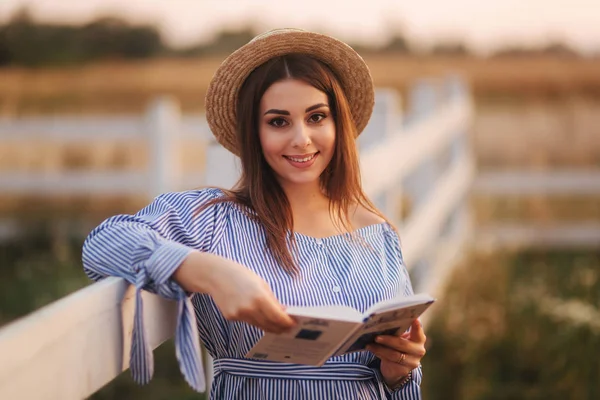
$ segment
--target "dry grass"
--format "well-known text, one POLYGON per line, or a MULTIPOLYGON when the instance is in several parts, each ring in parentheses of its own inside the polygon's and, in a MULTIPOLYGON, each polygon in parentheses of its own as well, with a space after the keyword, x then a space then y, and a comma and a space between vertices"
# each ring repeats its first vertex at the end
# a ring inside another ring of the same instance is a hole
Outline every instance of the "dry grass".
POLYGON ((154 60, 143 62, 115 63, 96 64, 78 67, 42 70, 17 68, 5 69, 0 72, 0 97, 4 113, 28 114, 51 113, 115 113, 140 112, 156 95, 169 94, 175 95, 181 102, 185 110, 200 110, 203 106, 203 98, 209 80, 217 65, 217 60, 154 60))
POLYGON ((600 60, 582 60, 541 57, 535 58, 482 59, 449 57, 423 58, 389 57, 378 56, 367 59, 377 85, 393 87, 405 91, 411 81, 424 77, 436 77, 450 73, 458 73, 468 81, 478 101, 507 100, 512 102, 516 100, 527 101, 534 99, 562 98, 577 95, 600 97, 600 60))
POLYGON ((588 222, 593 221, 600 222, 600 198, 596 196, 577 196, 573 195, 551 196, 473 196, 472 201, 472 208, 477 225, 493 224, 498 222, 531 223, 538 225, 552 225, 561 221, 578 222, 588 222))
POLYGON ((478 104, 472 132, 473 146, 476 154, 478 166, 482 168, 559 168, 600 167, 600 101, 578 96, 548 101, 531 101, 525 104, 478 104))
POLYGON ((104 219, 115 214, 128 213, 134 213, 149 203, 145 195, 135 196, 86 195, 74 196, 54 196, 16 195, 0 195, 0 218, 16 218, 20 225, 26 226, 28 222, 35 223, 45 221, 61 220, 76 221, 92 221, 88 224, 90 229, 104 219))
MULTIPOLYGON (((185 111, 198 111, 203 109, 203 100, 209 80, 223 57, 201 59, 162 59, 140 62, 91 64, 86 66, 55 69, 34 69, 12 68, 0 70, 0 114, 68 113, 115 112, 140 112, 155 95, 172 94, 180 100, 185 111)), ((516 98, 558 98, 575 94, 579 95, 600 97, 600 60, 587 60, 552 58, 523 58, 488 60, 471 58, 415 57, 373 55, 366 57, 377 85, 393 87, 405 92, 414 79, 430 76, 435 77, 450 73, 460 73, 471 83, 474 93, 478 98, 493 99, 516 98)))
MULTIPOLYGON (((0 171, 39 172, 46 173, 64 171, 89 171, 100 172, 117 171, 130 172, 147 170, 149 163, 149 158, 147 144, 141 141, 117 142, 104 141, 100 140, 83 143, 74 143, 68 144, 42 140, 29 142, 10 142, 0 143, 0 171)), ((182 171, 203 171, 205 163, 205 142, 201 140, 186 140, 179 145, 178 160, 182 171)))

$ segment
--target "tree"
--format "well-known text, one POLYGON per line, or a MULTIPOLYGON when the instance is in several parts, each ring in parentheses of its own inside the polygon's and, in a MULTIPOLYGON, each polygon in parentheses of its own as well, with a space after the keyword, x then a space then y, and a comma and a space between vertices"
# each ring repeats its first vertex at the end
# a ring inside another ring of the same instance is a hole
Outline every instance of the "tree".
POLYGON ((179 51, 177 53, 181 55, 188 56, 222 55, 231 53, 252 40, 257 35, 251 27, 246 27, 238 30, 225 30, 220 32, 215 39, 208 43, 203 43, 197 44, 179 51))
POLYGON ((121 19, 109 17, 101 18, 84 25, 51 24, 36 22, 32 19, 28 9, 20 9, 5 25, 0 25, 0 65, 6 65, 10 64, 31 66, 71 64, 100 59, 113 58, 142 58, 154 56, 163 51, 164 47, 161 35, 155 27, 147 25, 132 25, 121 19))
POLYGON ((111 17, 103 17, 90 22, 79 29, 77 40, 85 59, 93 59, 114 57, 123 58, 146 58, 159 54, 164 48, 163 42, 160 34, 155 27, 147 26, 132 26, 122 19, 111 17))
POLYGON ((403 34, 396 33, 380 51, 385 52, 407 54, 411 53, 411 48, 409 43, 403 34))
POLYGON ((438 43, 433 46, 431 50, 431 55, 450 56, 466 56, 470 54, 468 47, 463 43, 459 41, 450 41, 438 43))

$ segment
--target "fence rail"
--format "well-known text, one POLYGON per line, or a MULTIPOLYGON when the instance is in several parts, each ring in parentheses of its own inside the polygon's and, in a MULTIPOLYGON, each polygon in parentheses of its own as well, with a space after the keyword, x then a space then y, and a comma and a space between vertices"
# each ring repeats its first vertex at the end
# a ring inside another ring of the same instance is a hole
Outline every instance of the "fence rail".
MULTIPOLYGON (((79 196, 91 194, 104 195, 135 195, 155 193, 160 193, 153 189, 155 175, 147 172, 131 172, 127 171, 119 172, 70 171, 62 173, 23 173, 15 172, 0 176, 0 187, 3 194, 47 196, 79 196)), ((184 174, 177 178, 180 187, 192 188, 199 187, 202 182, 202 172, 184 174)))
POLYGON ((479 173, 474 183, 474 189, 477 194, 502 195, 516 195, 520 196, 533 194, 556 195, 566 194, 571 195, 600 195, 600 168, 596 169, 573 169, 569 170, 563 169, 556 170, 524 171, 483 171, 479 173))
MULTIPOLYGON (((0 143, 11 141, 25 141, 42 139, 49 141, 55 141, 59 143, 72 142, 107 141, 127 141, 146 138, 148 134, 147 130, 152 121, 150 114, 156 110, 157 105, 169 102, 170 98, 158 98, 149 107, 145 115, 110 116, 93 117, 85 116, 78 117, 72 116, 48 117, 27 117, 16 119, 0 119, 0 143)), ((179 123, 180 127, 180 136, 186 139, 211 139, 212 135, 203 115, 181 115, 179 123)))
POLYGON ((477 230, 476 246, 480 248, 509 248, 513 249, 530 248, 600 248, 600 222, 590 222, 584 223, 562 222, 558 224, 547 224, 539 226, 509 223, 480 227, 477 230))
MULTIPOLYGON (((0 354, 3 360, 0 364, 0 399, 80 399, 88 397, 128 368, 134 305, 135 301, 133 289, 121 278, 109 278, 79 291, 37 311, 33 314, 0 330, 0 354)), ((173 335, 175 326, 176 304, 149 293, 143 293, 149 342, 154 349, 173 335)))

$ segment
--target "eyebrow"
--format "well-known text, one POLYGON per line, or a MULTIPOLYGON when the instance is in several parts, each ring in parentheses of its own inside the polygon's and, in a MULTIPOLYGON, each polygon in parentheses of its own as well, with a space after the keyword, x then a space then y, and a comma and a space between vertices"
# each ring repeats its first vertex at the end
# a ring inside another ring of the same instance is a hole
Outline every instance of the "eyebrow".
MULTIPOLYGON (((285 115, 288 116, 290 115, 290 112, 285 110, 271 109, 264 113, 264 115, 271 114, 285 115)), ((318 103, 307 108, 305 111, 307 113, 314 110, 322 107, 326 107, 329 108, 328 104, 322 103, 318 103)))

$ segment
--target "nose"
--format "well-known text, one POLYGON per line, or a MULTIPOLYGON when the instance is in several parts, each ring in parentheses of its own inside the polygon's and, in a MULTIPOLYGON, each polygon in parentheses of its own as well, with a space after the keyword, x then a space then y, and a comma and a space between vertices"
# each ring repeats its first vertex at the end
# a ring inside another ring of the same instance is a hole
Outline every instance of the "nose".
POLYGON ((305 148, 309 146, 312 142, 311 141, 309 129, 303 124, 296 124, 293 135, 292 144, 293 148, 305 148))

